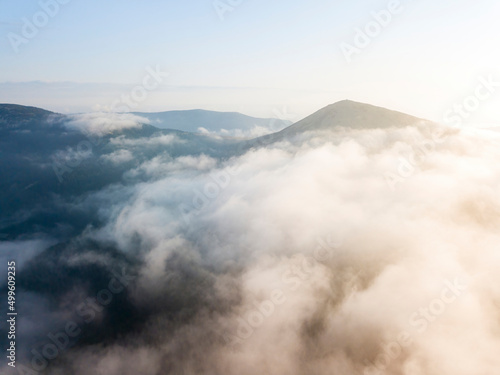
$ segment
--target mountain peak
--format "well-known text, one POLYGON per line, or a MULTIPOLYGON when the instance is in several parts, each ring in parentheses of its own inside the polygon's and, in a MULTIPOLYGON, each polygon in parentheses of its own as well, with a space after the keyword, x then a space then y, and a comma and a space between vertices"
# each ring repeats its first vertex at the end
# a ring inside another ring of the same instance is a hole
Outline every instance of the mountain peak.
POLYGON ((343 100, 338 102, 331 104, 321 109, 307 117, 278 132, 260 137, 242 145, 247 148, 265 145, 291 138, 304 133, 312 131, 332 131, 338 129, 379 129, 400 128, 408 126, 416 125, 420 123, 431 123, 430 121, 419 118, 403 113, 372 105, 349 100, 343 100))
POLYGON ((321 130, 329 130, 340 127, 355 129, 388 128, 395 127, 402 127, 414 124, 424 120, 410 115, 380 107, 375 106, 350 100, 344 100, 331 104, 321 109, 309 116, 287 128, 282 131, 282 135, 292 135, 306 131, 321 130))

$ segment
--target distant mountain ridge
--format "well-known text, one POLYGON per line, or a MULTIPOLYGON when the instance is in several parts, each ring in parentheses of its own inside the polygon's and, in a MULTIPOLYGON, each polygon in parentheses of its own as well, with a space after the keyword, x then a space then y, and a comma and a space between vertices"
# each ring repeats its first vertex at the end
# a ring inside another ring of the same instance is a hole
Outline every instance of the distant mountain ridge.
POLYGON ((291 125, 291 121, 272 118, 258 118, 249 116, 236 112, 221 112, 196 109, 194 110, 178 110, 152 113, 138 112, 132 113, 148 119, 152 125, 162 129, 173 129, 191 132, 200 132, 200 128, 223 135, 225 129, 230 136, 232 130, 236 129, 244 131, 249 131, 256 127, 261 127, 269 129, 269 131, 277 131, 287 126, 291 125))
MULTIPOLYGON (((221 112, 196 109, 194 110, 179 110, 147 113, 145 112, 133 112, 132 114, 147 119, 150 125, 160 129, 177 130, 194 133, 213 133, 224 136, 237 136, 245 133, 249 134, 257 128, 264 129, 269 133, 278 131, 292 124, 291 121, 274 118, 258 118, 249 116, 236 112, 221 112)), ((0 103, 0 128, 7 128, 15 125, 8 125, 16 123, 15 126, 26 125, 45 120, 49 115, 56 115, 65 116, 58 113, 35 107, 12 104, 8 104, 0 103)))
MULTIPOLYGON (((179 110, 149 113, 141 112, 133 112, 132 114, 147 119, 152 127, 161 129, 176 130, 193 133, 200 132, 200 127, 209 132, 219 132, 224 129, 228 131, 236 129, 243 130, 250 130, 256 126, 266 127, 270 130, 274 129, 274 133, 259 138, 282 138, 309 131, 330 130, 340 127, 362 129, 400 127, 412 125, 418 122, 431 122, 404 113, 368 104, 347 100, 343 100, 327 106, 315 112, 302 120, 292 124, 291 121, 272 118, 256 118, 236 112, 220 112, 197 109, 193 110, 179 110)), ((45 119, 51 115, 66 116, 39 108, 14 104, 0 104, 0 126, 9 122, 28 123, 45 119)))

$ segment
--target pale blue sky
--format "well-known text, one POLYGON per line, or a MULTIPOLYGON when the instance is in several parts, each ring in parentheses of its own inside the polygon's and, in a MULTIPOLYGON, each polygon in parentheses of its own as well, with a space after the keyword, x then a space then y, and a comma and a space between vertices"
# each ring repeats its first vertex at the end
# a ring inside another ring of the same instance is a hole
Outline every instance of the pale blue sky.
MULTIPOLYGON (((372 18, 371 12, 386 9, 391 0, 308 0, 243 0, 221 20, 213 6, 213 0, 165 1, 71 0, 60 9, 37 34, 15 52, 8 38, 9 32, 22 36, 23 18, 31 19, 42 9, 39 1, 0 0, 0 101, 39 106, 62 112, 89 111, 105 107, 140 83, 148 66, 159 66, 171 75, 134 110, 150 111, 195 108, 242 112, 247 114, 267 117, 279 112, 300 118, 330 103, 347 98, 389 107, 439 121, 450 108, 475 92, 479 77, 493 75, 500 83, 500 22, 500 5, 497 0, 401 0, 401 10, 369 45, 347 62, 340 48, 342 41, 353 45, 356 27, 363 29, 372 18)), ((500 120, 500 87, 466 120, 482 123, 500 120)))

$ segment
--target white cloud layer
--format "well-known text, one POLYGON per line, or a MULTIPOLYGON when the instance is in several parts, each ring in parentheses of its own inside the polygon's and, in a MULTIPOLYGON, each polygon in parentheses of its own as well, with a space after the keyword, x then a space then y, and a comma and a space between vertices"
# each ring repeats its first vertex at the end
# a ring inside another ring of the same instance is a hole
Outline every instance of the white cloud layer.
POLYGON ((76 348, 66 357, 73 374, 236 374, 241 375, 364 374, 447 375, 493 374, 498 370, 500 281, 498 277, 500 232, 500 199, 497 193, 500 182, 500 136, 494 132, 445 129, 437 142, 427 124, 406 128, 347 130, 309 134, 299 142, 283 142, 219 163, 207 157, 156 158, 138 168, 148 175, 149 181, 98 193, 101 200, 109 193, 115 203, 102 209, 109 225, 88 235, 97 240, 112 240, 125 253, 140 252, 143 262, 130 296, 136 307, 170 306, 180 299, 194 316, 178 326, 160 311, 140 333, 134 333, 113 345, 76 348), (401 160, 410 160, 413 172, 399 175, 401 160), (393 190, 387 182, 386 173, 393 173, 400 179, 393 190), (206 303, 200 307, 186 298, 193 293, 206 303), (116 197, 121 194, 127 199, 117 204, 116 197))
POLYGON ((148 124, 150 120, 138 116, 126 113, 95 112, 97 113, 91 113, 68 115, 71 120, 64 124, 69 128, 74 129, 93 135, 100 136, 113 132, 126 129, 139 128, 143 124, 148 124))

